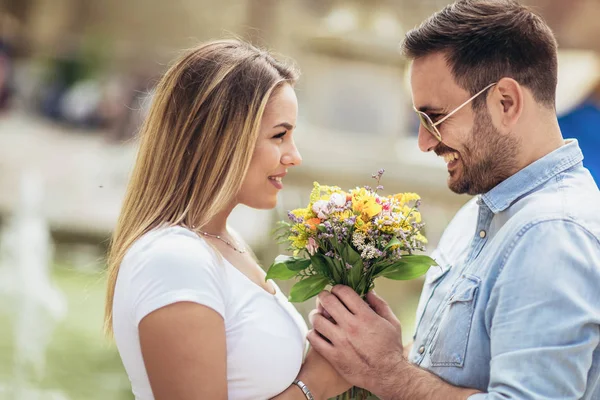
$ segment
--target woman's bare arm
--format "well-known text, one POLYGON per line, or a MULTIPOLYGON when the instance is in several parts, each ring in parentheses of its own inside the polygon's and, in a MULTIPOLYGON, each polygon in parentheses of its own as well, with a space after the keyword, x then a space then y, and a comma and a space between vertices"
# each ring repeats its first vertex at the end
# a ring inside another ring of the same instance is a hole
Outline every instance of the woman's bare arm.
POLYGON ((204 399, 227 400, 227 373, 225 328, 223 319, 217 312, 206 306, 189 302, 180 302, 159 309, 144 317, 139 325, 140 344, 151 387, 156 400, 191 400, 204 399))

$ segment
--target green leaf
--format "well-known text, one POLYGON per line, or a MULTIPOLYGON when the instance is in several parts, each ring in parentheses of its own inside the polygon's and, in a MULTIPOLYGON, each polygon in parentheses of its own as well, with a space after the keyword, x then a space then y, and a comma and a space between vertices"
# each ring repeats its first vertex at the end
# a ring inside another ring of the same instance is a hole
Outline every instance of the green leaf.
POLYGON ((358 262, 362 263, 362 259, 359 253, 355 250, 354 250, 350 244, 346 243, 343 249, 342 248, 342 253, 341 255, 342 259, 352 265, 356 264, 358 262))
POLYGON ((400 245, 401 243, 397 237, 395 237, 384 247, 384 251, 388 250, 391 247, 396 245, 400 245))
POLYGON ((329 268, 325 260, 326 257, 320 254, 321 253, 317 253, 312 256, 310 260, 313 266, 313 269, 318 273, 322 275, 327 275, 327 270, 328 272, 329 268))
POLYGON ((364 271, 364 265, 361 258, 360 254, 353 249, 350 244, 346 244, 343 249, 341 256, 344 262, 350 264, 352 267, 348 274, 350 287, 356 290, 363 275, 364 271))
POLYGON ((266 275, 265 280, 271 279, 275 279, 284 280, 290 279, 297 275, 297 272, 289 269, 285 263, 273 263, 270 267, 266 275))
POLYGON ((318 253, 313 256, 311 256, 311 260, 314 270, 318 273, 327 277, 335 282, 339 281, 339 276, 338 269, 333 259, 318 253))
POLYGON ((328 264, 332 272, 332 281, 336 284, 340 283, 344 283, 343 278, 345 275, 344 271, 345 271, 344 267, 339 260, 336 260, 329 257, 324 257, 328 264))
POLYGON ((311 264, 311 260, 299 257, 295 257, 280 255, 275 260, 268 270, 265 280, 272 279, 277 279, 284 280, 292 278, 297 275, 298 272, 304 270, 311 264))
POLYGON ((287 268, 291 270, 296 272, 301 271, 307 268, 311 264, 311 260, 301 257, 288 256, 284 255, 280 255, 276 258, 274 263, 282 263, 286 264, 287 268))
POLYGON ((302 280, 294 285, 291 289, 289 297, 289 302, 303 302, 315 296, 319 293, 326 287, 330 280, 326 276, 320 275, 314 275, 309 277, 302 280))
POLYGON ((395 280, 408 280, 417 278, 425 274, 431 266, 436 266, 437 264, 432 258, 422 255, 407 255, 402 257, 399 261, 384 269, 379 275, 380 276, 395 280))
POLYGON ((375 278, 379 276, 385 270, 393 265, 393 263, 386 259, 384 259, 380 261, 375 263, 370 267, 371 271, 371 275, 375 278))

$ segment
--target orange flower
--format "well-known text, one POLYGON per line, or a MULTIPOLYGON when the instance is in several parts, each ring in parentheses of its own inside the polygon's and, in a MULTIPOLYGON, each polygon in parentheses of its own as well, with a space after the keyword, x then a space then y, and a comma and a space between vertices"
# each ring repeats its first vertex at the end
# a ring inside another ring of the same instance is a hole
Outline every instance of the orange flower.
POLYGON ((317 218, 310 218, 312 219, 308 219, 305 223, 309 226, 311 230, 316 231, 317 227, 321 222, 321 219, 317 218))

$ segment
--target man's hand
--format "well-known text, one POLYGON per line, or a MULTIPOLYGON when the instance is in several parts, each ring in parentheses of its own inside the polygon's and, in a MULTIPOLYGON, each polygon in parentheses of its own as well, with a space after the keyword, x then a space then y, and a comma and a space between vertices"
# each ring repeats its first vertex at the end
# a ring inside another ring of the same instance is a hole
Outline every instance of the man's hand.
POLYGON ((393 400, 437 400, 442 398, 446 400, 464 400, 480 391, 473 389, 456 387, 449 384, 429 372, 409 363, 403 355, 400 324, 387 303, 372 292, 366 295, 367 304, 349 287, 337 285, 330 292, 320 292, 316 309, 309 317, 314 328, 308 335, 308 339, 315 350, 325 357, 345 380, 351 384, 368 390, 382 398, 393 400))
POLYGON ((398 364, 404 362, 400 323, 386 302, 371 291, 366 295, 367 305, 349 286, 337 285, 330 292, 324 291, 319 294, 317 312, 312 312, 310 318, 314 329, 309 332, 308 339, 314 349, 324 356, 349 383, 374 392, 394 376, 398 364))

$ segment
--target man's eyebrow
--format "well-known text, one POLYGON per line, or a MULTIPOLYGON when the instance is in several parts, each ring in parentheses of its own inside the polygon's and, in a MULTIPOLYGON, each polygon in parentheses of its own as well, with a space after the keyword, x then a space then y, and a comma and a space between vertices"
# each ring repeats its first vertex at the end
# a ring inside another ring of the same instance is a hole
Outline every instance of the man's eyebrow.
POLYGON ((440 107, 437 107, 426 105, 425 106, 419 107, 418 110, 425 113, 430 114, 428 113, 439 114, 444 112, 444 109, 440 107))

